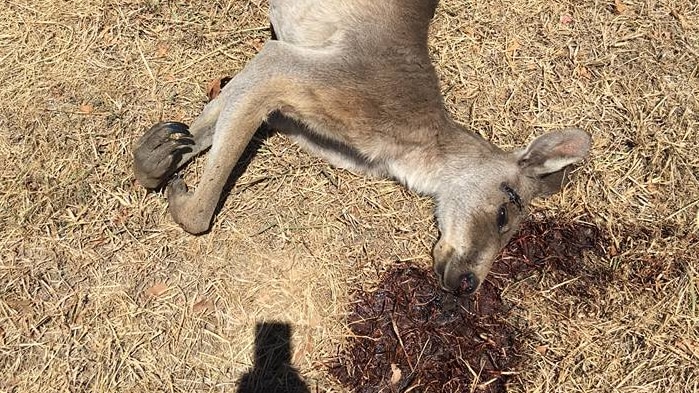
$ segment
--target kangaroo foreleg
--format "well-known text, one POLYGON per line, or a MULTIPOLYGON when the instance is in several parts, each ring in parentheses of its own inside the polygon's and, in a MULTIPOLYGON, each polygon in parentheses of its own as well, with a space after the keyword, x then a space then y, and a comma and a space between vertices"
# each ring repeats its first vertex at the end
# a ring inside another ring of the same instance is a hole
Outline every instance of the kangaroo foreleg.
POLYGON ((154 125, 137 141, 133 154, 134 162, 133 166, 135 177, 144 188, 154 189, 159 188, 164 185, 174 172, 190 161, 194 157, 211 146, 214 127, 222 106, 222 100, 215 100, 206 105, 203 112, 194 122, 190 128, 180 122, 162 122, 154 125))

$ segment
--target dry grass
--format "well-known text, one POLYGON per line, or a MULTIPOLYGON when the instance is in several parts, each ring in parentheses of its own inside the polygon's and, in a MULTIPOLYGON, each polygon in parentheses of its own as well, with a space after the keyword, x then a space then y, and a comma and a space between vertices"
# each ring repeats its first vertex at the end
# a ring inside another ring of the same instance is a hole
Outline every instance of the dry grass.
MULTIPOLYGON (((5 165, 0 176, 0 371, 0 391, 235 391, 235 383, 252 364, 255 322, 280 319, 294 325, 294 363, 315 392, 342 390, 327 378, 321 363, 341 346, 348 293, 358 285, 371 286, 380 272, 399 260, 429 267, 429 250, 436 236, 428 200, 407 192, 390 182, 360 178, 310 157, 278 135, 266 141, 228 197, 209 235, 194 237, 185 234, 167 217, 165 199, 135 186, 130 172, 130 146, 146 127, 161 119, 190 121, 201 109, 208 80, 238 71, 267 37, 266 1, 130 1, 8 1, 0 11, 0 155, 5 165)), ((444 0, 435 19, 431 43, 449 106, 457 118, 504 148, 517 147, 544 130, 576 123, 591 132, 595 141, 592 159, 578 171, 578 179, 561 195, 536 205, 558 220, 590 222, 608 232, 607 257, 587 257, 584 269, 613 268, 615 280, 590 282, 588 297, 568 289, 568 278, 546 274, 513 281, 503 295, 517 306, 516 323, 533 333, 522 350, 526 359, 510 390, 538 392, 699 392, 699 266, 696 256, 699 250, 699 9, 694 1, 556 2, 524 0, 479 2, 444 0)), ((197 177, 200 160, 187 175, 197 177)))

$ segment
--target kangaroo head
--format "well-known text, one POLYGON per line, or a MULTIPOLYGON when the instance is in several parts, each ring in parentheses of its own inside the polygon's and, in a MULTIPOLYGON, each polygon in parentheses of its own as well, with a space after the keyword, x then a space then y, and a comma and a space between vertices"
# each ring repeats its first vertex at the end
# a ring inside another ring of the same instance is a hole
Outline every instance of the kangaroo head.
POLYGON ((455 173, 447 177, 445 185, 436 196, 436 215, 440 231, 440 237, 433 250, 434 268, 443 288, 452 291, 471 293, 477 289, 486 277, 496 256, 518 229, 522 219, 526 216, 529 203, 535 197, 551 195, 559 191, 566 182, 570 166, 584 159, 590 147, 590 135, 579 129, 568 129, 549 133, 535 139, 524 149, 509 153, 499 152, 496 157, 488 157, 474 163, 473 157, 453 157, 449 165, 455 173))

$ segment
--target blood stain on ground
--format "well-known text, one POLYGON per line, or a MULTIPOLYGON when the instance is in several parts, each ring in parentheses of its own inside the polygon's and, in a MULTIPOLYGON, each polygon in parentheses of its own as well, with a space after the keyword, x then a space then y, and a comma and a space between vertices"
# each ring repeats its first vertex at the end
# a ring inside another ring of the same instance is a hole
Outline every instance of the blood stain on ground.
POLYGON ((417 391, 422 392, 504 392, 509 378, 517 372, 518 363, 522 358, 522 340, 529 334, 508 321, 512 307, 501 299, 502 288, 523 274, 528 274, 547 266, 573 274, 579 273, 580 261, 584 252, 604 253, 604 237, 596 227, 580 224, 563 224, 549 221, 528 221, 503 251, 493 267, 493 272, 475 295, 459 297, 441 290, 432 271, 406 264, 397 264, 383 275, 377 288, 371 291, 358 291, 353 294, 354 303, 348 319, 348 325, 353 334, 343 351, 329 363, 330 374, 346 387, 360 393, 417 391))

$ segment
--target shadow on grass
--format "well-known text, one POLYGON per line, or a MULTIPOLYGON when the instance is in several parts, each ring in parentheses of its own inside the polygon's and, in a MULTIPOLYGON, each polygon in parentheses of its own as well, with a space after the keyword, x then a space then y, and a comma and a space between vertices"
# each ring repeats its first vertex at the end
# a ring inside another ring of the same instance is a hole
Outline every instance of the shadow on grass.
POLYGON ((299 375, 297 371, 291 364, 291 337, 292 329, 289 324, 281 323, 266 323, 256 325, 255 356, 253 367, 241 378, 237 392, 242 393, 310 393, 309 388, 299 375))

